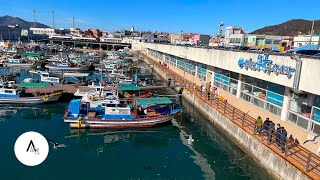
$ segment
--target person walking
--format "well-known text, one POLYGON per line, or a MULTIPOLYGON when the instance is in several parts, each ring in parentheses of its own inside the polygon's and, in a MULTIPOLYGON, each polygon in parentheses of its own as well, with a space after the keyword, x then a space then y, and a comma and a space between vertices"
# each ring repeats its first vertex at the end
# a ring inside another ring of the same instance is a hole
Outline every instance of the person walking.
POLYGON ((255 127, 255 135, 259 133, 260 134, 262 130, 263 121, 261 117, 259 115, 257 119, 256 118, 255 127))

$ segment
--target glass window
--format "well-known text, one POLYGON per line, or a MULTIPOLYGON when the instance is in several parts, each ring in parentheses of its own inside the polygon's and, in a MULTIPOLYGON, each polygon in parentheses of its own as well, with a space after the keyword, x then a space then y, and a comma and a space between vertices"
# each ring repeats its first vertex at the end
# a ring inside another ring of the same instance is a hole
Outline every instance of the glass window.
POLYGON ((270 39, 266 39, 265 42, 265 44, 272 44, 272 40, 270 39))
POLYGON ((252 88, 254 88, 252 86, 248 84, 242 83, 242 84, 241 88, 242 92, 249 94, 253 93, 252 92, 252 88))
POLYGON ((312 125, 311 131, 316 134, 320 134, 320 125, 316 123, 313 122, 312 125))
POLYGON ((281 41, 279 40, 275 40, 274 39, 273 44, 280 45, 281 43, 281 41))

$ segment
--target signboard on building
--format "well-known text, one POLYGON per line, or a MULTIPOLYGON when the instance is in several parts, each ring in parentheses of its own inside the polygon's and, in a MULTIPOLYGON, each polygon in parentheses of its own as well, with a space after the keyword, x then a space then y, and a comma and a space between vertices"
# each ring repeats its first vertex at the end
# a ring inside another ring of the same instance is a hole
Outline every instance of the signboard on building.
POLYGON ((258 55, 257 60, 256 62, 251 59, 251 58, 246 60, 242 58, 241 57, 238 61, 238 65, 241 69, 244 68, 247 70, 259 71, 260 72, 261 71, 268 74, 269 76, 271 72, 275 73, 277 75, 281 74, 286 75, 289 79, 292 77, 292 73, 295 72, 295 68, 288 66, 281 65, 277 64, 273 64, 273 61, 269 59, 269 55, 266 53, 267 54, 258 55))

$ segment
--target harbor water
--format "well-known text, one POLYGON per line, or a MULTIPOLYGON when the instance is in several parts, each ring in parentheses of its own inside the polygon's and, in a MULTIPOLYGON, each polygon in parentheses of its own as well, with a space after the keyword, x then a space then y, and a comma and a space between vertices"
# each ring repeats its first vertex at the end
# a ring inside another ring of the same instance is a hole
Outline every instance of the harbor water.
POLYGON ((1 149, 0 162, 1 179, 184 179, 272 179, 233 143, 229 140, 217 129, 208 123, 206 119, 188 103, 183 101, 184 111, 181 116, 177 117, 171 125, 156 128, 115 131, 116 130, 71 130, 68 125, 63 122, 63 113, 68 104, 52 104, 29 107, 20 107, 2 106, 0 112, 0 145, 1 149), (15 142, 19 135, 28 131, 35 131, 56 142, 66 144, 64 148, 53 149, 51 143, 48 157, 43 163, 35 167, 28 167, 20 163, 16 158, 13 150, 15 142), (188 143, 189 134, 194 140, 193 144, 188 143))

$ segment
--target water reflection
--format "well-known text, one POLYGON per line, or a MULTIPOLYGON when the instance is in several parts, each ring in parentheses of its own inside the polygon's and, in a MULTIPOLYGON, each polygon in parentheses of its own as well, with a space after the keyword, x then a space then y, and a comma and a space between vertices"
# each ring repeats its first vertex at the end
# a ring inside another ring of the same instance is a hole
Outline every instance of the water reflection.
POLYGON ((177 122, 179 129, 186 132, 186 134, 196 131, 199 133, 193 133, 195 141, 194 145, 189 148, 193 148, 196 151, 201 153, 212 166, 212 169, 216 169, 216 167, 222 166, 224 171, 229 173, 229 172, 242 177, 247 177, 251 179, 272 179, 263 169, 259 168, 257 164, 246 154, 242 151, 223 134, 221 130, 218 129, 210 123, 208 119, 199 112, 195 110, 193 105, 183 100, 184 113, 182 119, 177 122), (218 153, 218 154, 213 155, 204 147, 207 147, 214 151, 218 153), (203 142, 203 136, 209 137, 211 142, 203 142), (196 128, 193 126, 190 124, 196 125, 196 128))

